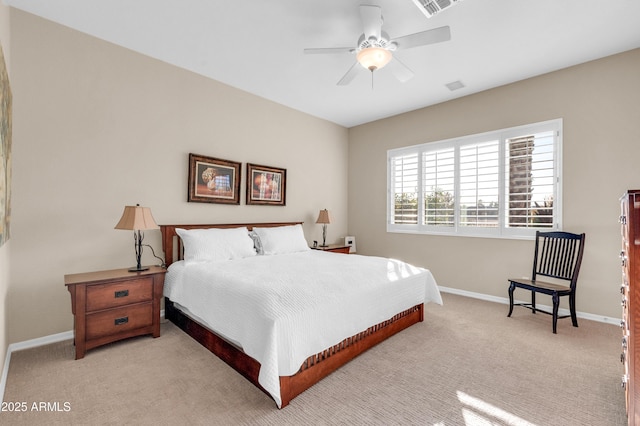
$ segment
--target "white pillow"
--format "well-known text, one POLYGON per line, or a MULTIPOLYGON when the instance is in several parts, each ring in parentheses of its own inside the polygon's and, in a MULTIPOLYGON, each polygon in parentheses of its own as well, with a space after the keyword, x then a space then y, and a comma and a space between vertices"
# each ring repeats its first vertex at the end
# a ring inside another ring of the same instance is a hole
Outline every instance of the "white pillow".
POLYGON ((240 227, 238 228, 219 229, 217 228, 184 230, 186 229, 176 228, 176 232, 182 240, 184 249, 184 261, 213 261, 228 260, 247 257, 256 255, 253 242, 249 235, 247 227, 240 227))
POLYGON ((263 254, 267 255, 282 254, 305 251, 310 250, 304 235, 301 224, 296 225, 265 228, 253 228, 253 231, 258 235, 263 254))

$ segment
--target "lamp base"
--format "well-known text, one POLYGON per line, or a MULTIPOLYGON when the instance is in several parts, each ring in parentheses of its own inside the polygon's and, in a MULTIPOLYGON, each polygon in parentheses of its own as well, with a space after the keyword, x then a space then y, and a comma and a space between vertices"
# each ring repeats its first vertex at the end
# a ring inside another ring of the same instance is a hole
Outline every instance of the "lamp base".
POLYGON ((318 246, 324 248, 330 247, 328 246, 330 245, 323 244, 318 246))
POLYGON ((144 266, 143 266, 139 268, 137 267, 133 267, 128 270, 130 272, 140 272, 149 270, 151 268, 144 266))

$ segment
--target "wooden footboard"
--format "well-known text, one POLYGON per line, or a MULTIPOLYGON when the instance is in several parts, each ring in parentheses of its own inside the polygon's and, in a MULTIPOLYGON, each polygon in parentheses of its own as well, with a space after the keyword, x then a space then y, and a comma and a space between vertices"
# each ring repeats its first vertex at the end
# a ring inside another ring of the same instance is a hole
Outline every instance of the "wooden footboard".
POLYGON ((292 399, 357 356, 393 335, 418 322, 422 322, 424 318, 424 304, 419 304, 394 316, 388 320, 368 328, 368 329, 344 340, 338 344, 306 359, 297 373, 292 376, 280 376, 282 407, 286 406, 292 399))
MULTIPOLYGON (((373 326, 321 352, 306 359, 297 373, 292 376, 280 376, 280 382, 282 403, 280 408, 284 408, 295 397, 343 365, 367 350, 400 331, 424 319, 424 304, 419 304, 394 316, 388 320, 373 326)), ((241 374, 261 390, 268 394, 258 382, 258 377, 260 366, 259 362, 247 355, 240 349, 220 337, 203 325, 189 317, 175 307, 171 300, 165 297, 165 317, 171 321, 197 341, 241 374)))

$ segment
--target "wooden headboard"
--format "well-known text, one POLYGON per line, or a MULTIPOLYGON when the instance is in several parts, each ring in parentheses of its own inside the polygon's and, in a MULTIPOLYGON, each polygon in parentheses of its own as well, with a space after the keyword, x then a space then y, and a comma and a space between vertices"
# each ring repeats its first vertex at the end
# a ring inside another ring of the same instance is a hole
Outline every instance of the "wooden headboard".
POLYGON ((176 232, 176 228, 187 229, 231 228, 246 227, 251 230, 255 227, 275 227, 301 224, 304 222, 273 222, 271 223, 255 223, 225 224, 177 225, 160 225, 162 236, 162 244, 165 257, 165 263, 166 267, 170 266, 174 261, 181 260, 184 252, 181 240, 176 232))

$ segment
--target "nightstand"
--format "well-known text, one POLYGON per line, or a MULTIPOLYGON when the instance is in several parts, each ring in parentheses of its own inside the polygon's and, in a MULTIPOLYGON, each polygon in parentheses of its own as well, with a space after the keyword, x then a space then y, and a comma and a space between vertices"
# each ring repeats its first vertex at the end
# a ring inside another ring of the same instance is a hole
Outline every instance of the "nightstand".
POLYGON ((163 292, 165 269, 160 267, 150 267, 148 271, 136 272, 128 272, 128 269, 121 269, 65 275, 65 284, 71 295, 72 309, 74 316, 74 329, 76 354, 75 359, 83 358, 87 350, 122 339, 151 333, 155 337, 160 337, 160 302, 163 292))
POLYGON ((318 247, 311 247, 312 249, 337 253, 349 254, 350 250, 350 246, 346 245, 334 244, 327 247, 316 246, 318 247))

